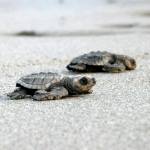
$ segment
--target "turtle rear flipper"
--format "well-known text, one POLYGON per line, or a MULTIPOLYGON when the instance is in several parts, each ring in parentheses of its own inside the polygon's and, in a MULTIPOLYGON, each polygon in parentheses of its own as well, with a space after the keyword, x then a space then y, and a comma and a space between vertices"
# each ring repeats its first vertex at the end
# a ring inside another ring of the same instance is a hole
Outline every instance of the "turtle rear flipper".
POLYGON ((26 90, 22 88, 18 88, 16 89, 12 92, 7 94, 7 96, 9 96, 11 100, 16 100, 28 98, 31 98, 33 96, 26 94, 28 93, 27 90, 26 90))

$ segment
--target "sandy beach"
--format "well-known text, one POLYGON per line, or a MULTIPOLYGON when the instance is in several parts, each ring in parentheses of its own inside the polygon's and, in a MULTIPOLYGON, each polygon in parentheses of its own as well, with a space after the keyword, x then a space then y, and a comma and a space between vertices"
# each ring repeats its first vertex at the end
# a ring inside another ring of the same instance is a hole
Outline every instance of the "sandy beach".
MULTIPOLYGON (((7 11, 1 10, 0 31, 0 110, 0 150, 9 150, 13 149, 18 150, 40 150, 44 149, 59 150, 110 150, 149 150, 150 146, 149 142, 150 136, 150 39, 150 21, 149 8, 147 4, 139 4, 135 6, 130 6, 121 4, 115 5, 106 5, 98 7, 93 6, 92 11, 86 11, 81 14, 76 10, 70 12, 64 11, 60 14, 56 11, 52 11, 53 15, 48 15, 50 11, 43 11, 39 12, 36 10, 24 11, 7 11), (117 74, 105 73, 92 73, 91 75, 95 77, 97 81, 92 94, 66 98, 62 100, 38 102, 28 99, 12 101, 6 98, 4 94, 12 91, 15 87, 15 81, 22 76, 33 72, 48 71, 52 71, 65 74, 70 74, 65 67, 70 61, 74 57, 87 52, 101 50, 132 56, 137 62, 137 67, 135 70, 117 74), (32 37, 17 36, 14 34, 24 30, 33 30, 43 35, 32 37)), ((65 6, 61 9, 65 10, 65 6)))

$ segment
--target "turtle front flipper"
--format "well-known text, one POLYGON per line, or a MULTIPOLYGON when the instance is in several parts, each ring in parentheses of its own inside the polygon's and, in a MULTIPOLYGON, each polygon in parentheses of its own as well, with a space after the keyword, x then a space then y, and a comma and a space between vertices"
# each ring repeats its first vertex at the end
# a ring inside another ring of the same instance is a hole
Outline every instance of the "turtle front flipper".
POLYGON ((81 72, 86 70, 86 65, 84 64, 79 64, 81 63, 75 64, 72 63, 68 65, 65 67, 69 70, 74 71, 80 71, 78 72, 82 71, 81 72))
POLYGON ((31 98, 32 96, 27 94, 27 93, 26 89, 21 88, 17 88, 12 92, 7 94, 8 98, 9 96, 11 100, 16 100, 28 98, 31 98))
POLYGON ((124 64, 120 63, 116 63, 114 64, 109 64, 105 65, 102 67, 102 71, 107 72, 115 73, 124 72, 126 70, 126 66, 125 68, 124 64))
POLYGON ((68 90, 62 86, 58 87, 53 87, 50 91, 50 92, 45 91, 43 90, 39 90, 36 92, 35 93, 33 97, 33 99, 38 101, 53 100, 60 99, 66 96, 68 96, 68 90))

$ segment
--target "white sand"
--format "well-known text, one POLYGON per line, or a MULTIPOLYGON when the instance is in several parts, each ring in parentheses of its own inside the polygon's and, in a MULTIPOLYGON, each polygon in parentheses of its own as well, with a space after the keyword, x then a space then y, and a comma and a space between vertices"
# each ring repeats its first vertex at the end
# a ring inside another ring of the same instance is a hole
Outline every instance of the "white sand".
MULTIPOLYGON (((133 71, 117 74, 109 74, 103 73, 91 74, 97 79, 97 83, 92 94, 55 101, 35 102, 29 99, 25 100, 12 101, 1 98, 0 103, 0 149, 5 150, 9 150, 13 149, 18 150, 40 150, 44 149, 59 150, 110 150, 149 150, 150 146, 149 142, 150 136, 150 39, 150 33, 144 33, 145 28, 139 26, 132 29, 130 29, 135 31, 127 34, 115 34, 95 36, 66 36, 34 37, 36 38, 28 37, 0 36, 0 94, 2 95, 13 90, 15 86, 15 81, 21 76, 30 72, 47 71, 55 71, 62 72, 66 74, 68 73, 64 66, 75 56, 93 50, 105 50, 121 54, 126 54, 135 58, 137 62, 137 68, 133 71)), ((142 19, 138 18, 140 24, 144 24, 142 19)), ((148 24, 148 19, 145 19, 145 24, 148 24)), ((2 32, 8 32, 5 25, 5 30, 2 32)), ((17 30, 11 29, 12 33, 17 30)), ((18 26, 19 31, 22 26, 18 26)), ((123 19, 129 19, 128 16, 123 19)), ((26 28, 24 24, 23 29, 26 28)), ((79 28, 83 30, 81 26, 79 28)), ((17 28, 17 23, 15 28, 17 28)))

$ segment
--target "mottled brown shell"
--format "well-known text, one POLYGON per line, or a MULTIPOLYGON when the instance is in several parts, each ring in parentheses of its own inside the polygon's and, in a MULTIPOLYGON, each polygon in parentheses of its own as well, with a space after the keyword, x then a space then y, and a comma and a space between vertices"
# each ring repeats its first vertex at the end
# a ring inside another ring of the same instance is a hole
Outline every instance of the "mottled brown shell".
POLYGON ((98 51, 94 52, 92 52, 85 54, 79 56, 74 58, 69 64, 68 66, 67 64, 67 68, 68 70, 79 71, 93 71, 94 68, 94 71, 98 67, 100 68, 101 67, 108 64, 109 63, 110 63, 114 61, 113 55, 112 54, 105 51, 104 52, 98 51))
POLYGON ((25 76, 21 78, 17 81, 16 86, 20 86, 30 89, 42 90, 46 89, 50 86, 55 83, 60 82, 61 76, 59 74, 55 73, 47 72, 49 73, 39 72, 41 73, 36 73, 25 76))
POLYGON ((72 60, 70 64, 79 64, 94 65, 104 65, 108 63, 112 58, 112 54, 105 51, 104 52, 98 51, 96 52, 92 52, 85 54, 82 55, 78 57, 76 57, 72 60))

